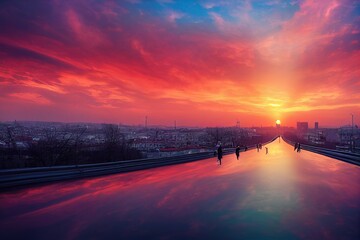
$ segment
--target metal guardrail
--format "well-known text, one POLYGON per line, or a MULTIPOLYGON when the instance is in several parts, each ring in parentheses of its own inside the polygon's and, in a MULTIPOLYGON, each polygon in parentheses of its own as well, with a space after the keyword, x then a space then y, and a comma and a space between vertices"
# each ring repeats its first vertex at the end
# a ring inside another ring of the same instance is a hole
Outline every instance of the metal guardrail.
MULTIPOLYGON (((48 167, 28 168, 0 170, 0 190, 10 188, 33 184, 36 184, 55 181, 73 179, 87 177, 93 177, 107 174, 127 172, 152 168, 195 161, 215 157, 213 151, 205 152, 188 154, 175 156, 158 158, 142 159, 124 161, 90 164, 78 165, 58 166, 48 167)), ((223 149, 223 155, 231 154, 235 152, 234 148, 223 149)), ((265 145, 277 139, 277 137, 269 141, 261 144, 265 145)), ((248 146, 248 150, 254 149, 257 145, 248 146)))
MULTIPOLYGON (((323 155, 340 160, 350 163, 360 166, 360 154, 342 151, 329 149, 303 144, 301 144, 301 149, 309 151, 323 155)), ((290 145, 294 146, 295 144, 296 143, 282 137, 284 141, 290 145)))

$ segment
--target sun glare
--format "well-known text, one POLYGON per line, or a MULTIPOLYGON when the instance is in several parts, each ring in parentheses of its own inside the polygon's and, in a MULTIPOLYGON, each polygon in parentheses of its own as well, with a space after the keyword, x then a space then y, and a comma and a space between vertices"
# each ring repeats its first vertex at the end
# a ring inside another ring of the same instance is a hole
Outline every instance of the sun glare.
POLYGON ((281 124, 281 121, 280 120, 276 120, 276 124, 279 125, 281 124))

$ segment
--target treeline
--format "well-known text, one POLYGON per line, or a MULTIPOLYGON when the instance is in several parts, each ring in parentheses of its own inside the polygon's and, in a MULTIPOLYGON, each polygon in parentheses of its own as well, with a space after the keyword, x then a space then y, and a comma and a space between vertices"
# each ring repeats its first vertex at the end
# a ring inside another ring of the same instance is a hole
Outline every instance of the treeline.
POLYGON ((137 159, 142 158, 141 152, 129 146, 126 142, 123 135, 116 125, 107 124, 103 126, 102 133, 104 136, 104 140, 101 144, 93 145, 85 144, 84 135, 87 129, 86 128, 70 129, 50 129, 44 130, 43 138, 36 142, 31 142, 28 147, 24 149, 17 146, 10 128, 7 132, 6 141, 8 145, 6 148, 0 148, 0 169, 32 167, 47 167, 63 165, 69 165, 84 164, 108 162, 137 159))

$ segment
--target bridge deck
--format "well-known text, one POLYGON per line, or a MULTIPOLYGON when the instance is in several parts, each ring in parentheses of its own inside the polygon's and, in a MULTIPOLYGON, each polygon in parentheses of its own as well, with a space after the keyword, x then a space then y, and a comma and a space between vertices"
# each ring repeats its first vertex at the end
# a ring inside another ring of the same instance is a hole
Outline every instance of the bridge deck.
POLYGON ((134 172, 50 184, 5 192, 0 195, 0 231, 3 239, 25 238, 30 239, 109 239, 158 238, 173 239, 202 238, 208 239, 221 238, 233 239, 246 238, 288 238, 319 239, 360 238, 360 167, 306 151, 299 153, 293 152, 293 147, 282 142, 276 141, 268 145, 269 153, 265 155, 265 147, 259 153, 255 150, 242 153, 238 161, 233 153, 224 157, 221 166, 217 165, 215 158, 194 162, 134 172))

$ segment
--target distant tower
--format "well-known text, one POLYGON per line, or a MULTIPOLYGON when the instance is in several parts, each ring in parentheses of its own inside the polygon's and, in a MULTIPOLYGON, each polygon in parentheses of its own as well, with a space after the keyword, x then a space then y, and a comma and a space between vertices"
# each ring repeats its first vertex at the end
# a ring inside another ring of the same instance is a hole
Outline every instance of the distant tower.
POLYGON ((177 123, 175 119, 174 124, 174 128, 176 131, 177 125, 177 123))
POLYGON ((147 128, 147 124, 148 116, 145 116, 145 128, 147 128))
POLYGON ((315 127, 314 125, 315 130, 318 130, 319 126, 319 123, 317 122, 315 122, 315 127))
POLYGON ((236 125, 237 128, 240 128, 240 122, 241 121, 237 120, 236 125))

